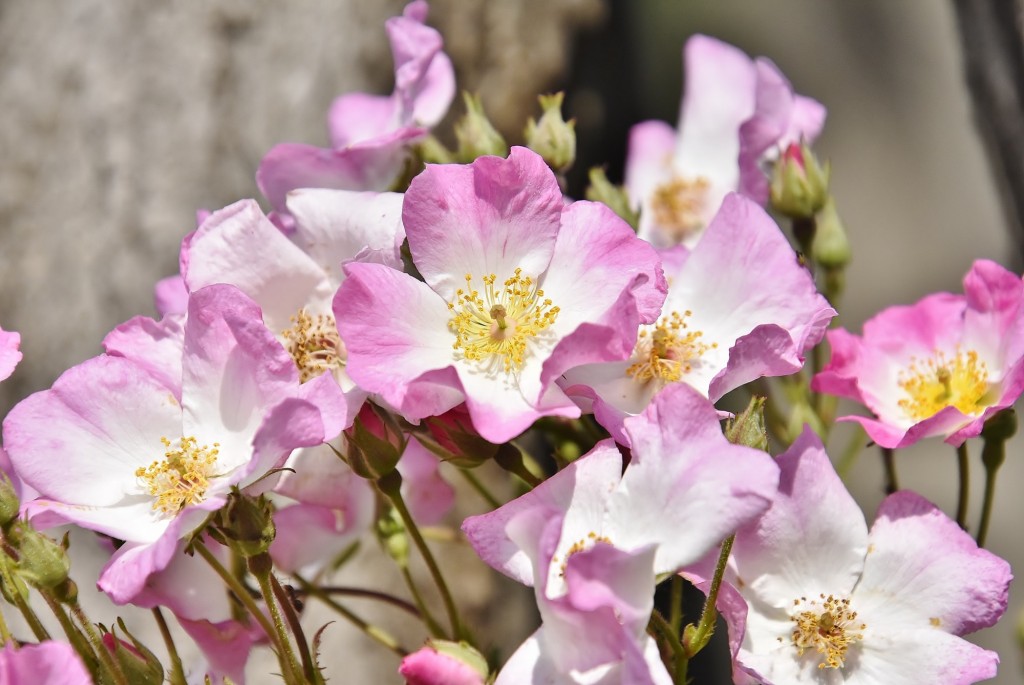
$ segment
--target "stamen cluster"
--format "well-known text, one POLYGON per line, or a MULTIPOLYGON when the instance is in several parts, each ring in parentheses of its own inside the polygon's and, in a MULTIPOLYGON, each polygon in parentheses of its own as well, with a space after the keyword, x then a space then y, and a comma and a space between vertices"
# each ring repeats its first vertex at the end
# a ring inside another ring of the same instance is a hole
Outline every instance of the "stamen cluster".
POLYGON ((493 273, 483 277, 483 290, 478 290, 472 286, 473 276, 466 273, 466 287, 457 290, 455 302, 448 303, 448 309, 454 312, 448 327, 457 336, 453 348, 461 351, 464 359, 480 362, 483 369, 489 372, 495 371, 497 363, 506 374, 522 368, 529 342, 554 323, 560 310, 550 299, 544 298, 544 292, 531 276, 522 276, 522 268, 516 268, 513 275, 504 281, 501 287, 495 287, 497 276, 493 273))
POLYGON ((941 351, 937 351, 933 357, 924 361, 914 358, 908 369, 899 375, 898 385, 908 397, 899 400, 898 404, 910 418, 919 420, 931 417, 946 407, 953 406, 968 415, 973 415, 985 408, 985 398, 989 391, 988 370, 985 362, 979 360, 977 352, 970 350, 966 352, 958 350, 951 360, 941 351))
POLYGON ((824 660, 818 665, 819 669, 834 669, 843 668, 850 645, 863 639, 862 631, 866 629, 866 624, 857 622, 857 612, 850 610, 850 599, 839 599, 832 595, 819 594, 820 603, 814 599, 808 601, 806 597, 794 600, 794 607, 799 609, 802 605, 808 608, 790 617, 795 624, 791 636, 792 642, 796 648, 798 656, 802 656, 808 650, 812 649, 823 656, 824 660))
POLYGON ((656 224, 670 238, 677 243, 685 240, 704 228, 704 213, 709 182, 705 177, 688 178, 674 175, 672 179, 656 187, 653 193, 651 207, 656 224))
POLYGON ((139 467, 135 474, 142 482, 148 494, 156 498, 152 506, 153 510, 168 515, 174 515, 186 506, 202 501, 210 484, 219 452, 219 443, 199 446, 197 438, 190 436, 181 438, 176 445, 164 436, 161 441, 166 449, 164 459, 153 463, 148 467, 139 467))
POLYGON ((294 323, 293 327, 282 332, 282 336, 286 342, 286 347, 295 362, 300 374, 300 381, 304 383, 328 371, 332 371, 343 367, 345 363, 345 349, 338 332, 333 314, 319 314, 313 317, 303 308, 289 320, 294 323))
POLYGON ((655 380, 665 383, 680 381, 685 374, 692 371, 693 363, 709 350, 717 348, 717 343, 706 344, 700 341, 704 333, 699 330, 690 330, 685 320, 692 315, 692 311, 687 310, 681 315, 675 311, 661 318, 652 330, 642 330, 639 334, 636 351, 638 361, 627 368, 626 374, 642 383, 655 380))

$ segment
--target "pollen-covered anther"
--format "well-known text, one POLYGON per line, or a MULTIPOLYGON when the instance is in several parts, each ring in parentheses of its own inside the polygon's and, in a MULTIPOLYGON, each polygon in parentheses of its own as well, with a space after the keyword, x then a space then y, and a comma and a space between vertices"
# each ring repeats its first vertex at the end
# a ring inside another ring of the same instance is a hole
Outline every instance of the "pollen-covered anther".
POLYGON ((966 415, 979 414, 987 405, 986 399, 990 389, 988 368, 973 350, 963 351, 958 349, 952 358, 948 358, 944 352, 938 350, 928 360, 912 359, 908 368, 898 375, 898 384, 906 396, 897 403, 911 419, 921 420, 931 417, 946 407, 953 406, 966 415))
POLYGON ((295 316, 291 317, 292 327, 282 332, 286 347, 295 362, 300 374, 300 381, 304 383, 328 371, 333 371, 343 367, 346 360, 346 352, 337 329, 334 317, 330 314, 310 315, 303 307, 295 316))
POLYGON ((203 501, 211 479, 217 477, 215 472, 220 443, 200 446, 196 438, 189 436, 173 442, 164 436, 161 441, 165 448, 164 459, 153 462, 149 467, 139 467, 135 474, 148 494, 155 498, 152 509, 168 515, 174 515, 185 507, 203 501))
POLYGON ((532 277, 523 275, 519 267, 498 287, 495 273, 482 277, 482 289, 474 288, 472 274, 465 275, 466 286, 457 290, 455 300, 447 305, 453 313, 448 326, 456 337, 453 347, 467 360, 478 362, 482 369, 489 372, 495 371, 514 372, 521 368, 528 354, 531 341, 554 323, 560 310, 544 293, 532 277))
POLYGON ((717 348, 717 343, 705 343, 701 340, 704 335, 702 331, 689 329, 686 319, 693 314, 689 309, 682 314, 674 311, 662 317, 652 329, 640 330, 635 352, 636 362, 626 369, 627 375, 642 383, 653 380, 663 383, 679 381, 688 373, 692 371, 694 363, 709 350, 717 348))
POLYGON ((809 600, 805 597, 794 600, 794 613, 790 619, 795 625, 791 635, 792 642, 800 657, 807 651, 812 650, 821 655, 823 659, 818 665, 819 669, 838 669, 844 666, 850 646, 863 639, 863 631, 868 627, 862 622, 858 621, 857 613, 850 608, 850 599, 843 599, 830 595, 821 594, 818 599, 809 600))
POLYGON ((653 192, 650 205, 655 225, 675 242, 681 242, 704 228, 704 221, 703 217, 706 206, 709 181, 703 177, 690 178, 675 176, 668 181, 657 186, 653 192))

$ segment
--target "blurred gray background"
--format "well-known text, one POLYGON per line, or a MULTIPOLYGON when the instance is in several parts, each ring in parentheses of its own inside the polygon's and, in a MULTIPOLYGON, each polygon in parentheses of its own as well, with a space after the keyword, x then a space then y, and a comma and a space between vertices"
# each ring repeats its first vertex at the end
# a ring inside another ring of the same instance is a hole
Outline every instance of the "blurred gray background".
MULTIPOLYGON (((67 367, 99 352, 99 340, 113 326, 136 313, 152 313, 152 283, 175 272, 178 241, 193 227, 196 208, 215 208, 256 193, 253 175, 260 157, 277 141, 327 144, 324 114, 333 97, 347 91, 390 92, 392 66, 382 22, 403 6, 402 1, 312 0, 284 3, 217 0, 206 3, 2 0, 0 15, 0 327, 21 331, 26 361, 0 389, 0 415, 25 394, 46 387, 67 367)), ((515 142, 539 92, 567 88, 567 111, 578 119, 582 172, 590 164, 609 163, 609 176, 620 177, 628 124, 651 117, 675 122, 681 90, 681 48, 688 34, 702 31, 774 60, 798 89, 828 105, 831 114, 817 150, 833 162, 833 188, 855 252, 841 313, 843 325, 858 331, 862 321, 887 305, 911 302, 934 290, 957 290, 973 259, 984 257, 1019 266, 987 162, 972 121, 952 7, 946 2, 866 0, 857 3, 641 0, 436 0, 429 20, 443 32, 462 87, 480 91, 495 123, 515 142)), ((989 548, 1024 569, 1019 523, 1024 516, 1022 440, 1013 442, 1002 477, 989 548)), ((954 451, 936 440, 897 456, 903 482, 952 512, 956 492, 954 451)), ((347 641, 329 650, 346 682, 393 682, 395 662, 340 623, 330 633, 347 641)), ((1021 683, 1022 664, 1013 629, 1024 606, 1024 593, 1012 592, 1010 611, 1000 626, 975 635, 976 642, 1001 653, 999 684, 1021 683)), ((510 620, 511 600, 490 601, 496 580, 481 580, 470 589, 477 616, 490 619, 488 633, 510 650, 524 636, 522 619, 510 620)), ((883 494, 877 452, 866 450, 852 472, 851 486, 870 519, 883 494)), ((981 469, 975 445, 972 520, 980 504, 981 469)), ((479 575, 469 554, 451 558, 479 575)))

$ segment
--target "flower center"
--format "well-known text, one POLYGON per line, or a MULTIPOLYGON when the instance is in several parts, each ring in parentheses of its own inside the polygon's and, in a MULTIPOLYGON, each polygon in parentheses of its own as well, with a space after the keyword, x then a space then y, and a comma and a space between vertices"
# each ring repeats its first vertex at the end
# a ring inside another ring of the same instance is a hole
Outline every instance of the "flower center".
POLYGON ((966 415, 975 415, 987 406, 986 398, 989 389, 987 364, 979 360, 977 352, 957 350, 955 356, 949 360, 943 351, 937 351, 933 357, 923 362, 913 358, 907 370, 899 372, 898 383, 907 397, 897 402, 908 416, 918 421, 931 417, 946 407, 953 406, 966 415))
POLYGON ((300 381, 304 383, 319 376, 325 372, 340 369, 345 365, 346 351, 338 333, 334 317, 330 314, 319 314, 313 317, 303 308, 289 320, 295 325, 281 333, 288 351, 295 361, 300 374, 300 381))
POLYGON ((697 330, 690 330, 685 320, 693 314, 689 309, 681 315, 675 311, 662 317, 653 328, 640 331, 635 351, 637 361, 627 368, 626 374, 642 384, 652 380, 664 383, 679 381, 707 351, 717 348, 717 343, 708 344, 701 341, 704 332, 697 330))
POLYGON ((832 595, 821 594, 818 599, 809 600, 805 597, 794 600, 795 613, 790 617, 795 626, 791 634, 792 643, 796 647, 798 656, 802 656, 805 651, 812 650, 823 656, 823 661, 817 665, 819 669, 834 669, 843 668, 850 645, 863 639, 862 631, 866 629, 866 624, 857 621, 857 612, 850 610, 850 599, 839 599, 832 595))
POLYGON ((466 274, 466 288, 457 290, 455 301, 447 304, 453 315, 448 325, 457 338, 452 348, 460 351, 465 359, 478 362, 484 371, 502 370, 507 373, 519 370, 523 365, 530 341, 554 323, 560 310, 550 299, 544 298, 544 292, 530 276, 523 276, 521 268, 516 268, 513 276, 505 280, 500 287, 496 285, 496 274, 483 276, 483 289, 479 290, 473 287, 471 274, 466 274))
POLYGON ((216 477, 214 472, 219 452, 219 443, 199 446, 196 438, 189 436, 173 442, 162 436, 161 441, 166 449, 164 459, 153 462, 149 467, 139 467, 135 473, 148 493, 155 498, 152 509, 173 516, 186 506, 202 501, 210 484, 210 479, 216 477))
POLYGON ((687 178, 675 176, 672 179, 656 187, 653 192, 650 204, 655 224, 674 242, 679 243, 692 236, 704 228, 704 213, 709 182, 705 177, 687 178))
MULTIPOLYGON (((560 568, 559 577, 564 577, 569 559, 575 554, 588 550, 598 544, 604 544, 613 545, 612 540, 608 537, 604 535, 598 535, 595 531, 590 531, 586 537, 576 541, 566 550, 564 557, 559 565, 560 568)), ((559 558, 557 554, 552 557, 552 563, 559 563, 559 558)))

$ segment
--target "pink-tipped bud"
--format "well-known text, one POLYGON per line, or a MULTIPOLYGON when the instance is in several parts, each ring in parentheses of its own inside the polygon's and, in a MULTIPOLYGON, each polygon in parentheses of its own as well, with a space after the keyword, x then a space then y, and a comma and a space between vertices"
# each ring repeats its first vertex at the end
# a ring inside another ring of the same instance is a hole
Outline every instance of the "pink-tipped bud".
POLYGON ((476 466, 492 458, 498 447, 482 438, 473 427, 471 417, 464 403, 438 416, 426 418, 423 422, 429 432, 434 444, 423 443, 443 460, 464 468, 476 466))
POLYGON ((404 657, 398 671, 406 680, 407 685, 483 685, 486 681, 488 674, 487 662, 479 652, 464 642, 458 643, 440 640, 428 640, 427 644, 416 652, 404 657))
POLYGON ((824 207, 829 195, 830 167, 827 162, 821 166, 808 146, 804 145, 791 144, 783 153, 776 163, 773 172, 770 187, 771 208, 789 217, 797 219, 812 218, 824 207))
POLYGON ((385 410, 367 402, 360 410, 352 426, 344 431, 347 442, 347 456, 349 465, 355 473, 367 479, 376 480, 394 471, 406 445, 406 438, 396 419, 385 410))

